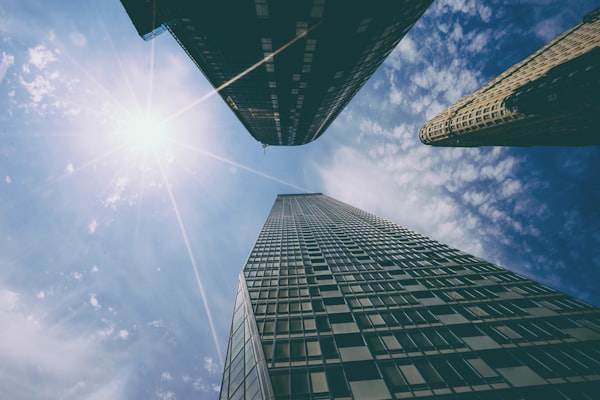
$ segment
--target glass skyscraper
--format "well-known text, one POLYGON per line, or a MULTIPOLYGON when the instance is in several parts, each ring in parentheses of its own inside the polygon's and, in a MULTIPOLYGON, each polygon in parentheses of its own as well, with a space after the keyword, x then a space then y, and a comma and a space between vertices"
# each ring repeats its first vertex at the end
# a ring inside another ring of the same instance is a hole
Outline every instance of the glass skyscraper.
POLYGON ((220 399, 444 399, 597 399, 600 392, 600 310, 585 303, 499 267, 321 194, 279 195, 240 276, 225 364, 220 399))
POLYGON ((382 0, 360 1, 334 0, 296 0, 290 1, 256 0, 227 1, 223 0, 121 0, 140 35, 146 39, 152 38, 157 32, 169 30, 254 138, 265 145, 299 145, 311 142, 322 134, 432 2, 432 0, 382 0))

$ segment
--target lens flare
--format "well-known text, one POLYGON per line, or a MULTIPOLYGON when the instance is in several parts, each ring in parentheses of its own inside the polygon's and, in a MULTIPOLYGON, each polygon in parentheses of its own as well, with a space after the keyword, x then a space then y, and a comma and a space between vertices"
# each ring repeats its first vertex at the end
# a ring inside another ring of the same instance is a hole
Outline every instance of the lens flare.
POLYGON ((123 121, 118 132, 123 135, 125 140, 133 149, 145 151, 156 151, 160 149, 165 145, 167 136, 167 130, 164 122, 151 114, 146 114, 143 113, 139 114, 131 115, 123 121))

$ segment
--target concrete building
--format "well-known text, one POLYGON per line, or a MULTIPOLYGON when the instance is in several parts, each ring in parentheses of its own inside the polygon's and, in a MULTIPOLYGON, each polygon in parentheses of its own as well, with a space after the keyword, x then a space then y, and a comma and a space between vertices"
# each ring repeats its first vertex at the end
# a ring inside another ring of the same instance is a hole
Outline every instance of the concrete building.
POLYGON ((220 400, 239 399, 508 399, 594 399, 600 392, 600 311, 596 308, 504 269, 321 194, 279 195, 239 278, 221 390, 220 400))
POLYGON ((265 145, 298 145, 311 142, 323 133, 430 4, 433 0, 375 0, 371 1, 321 0, 272 1, 264 0, 224 1, 158 0, 121 0, 140 35, 148 40, 164 30, 170 31, 254 138, 265 145))
POLYGON ((556 38, 527 58, 511 67, 470 95, 463 98, 424 125, 419 132, 420 139, 423 143, 435 146, 521 146, 544 145, 600 145, 600 9, 586 15, 581 23, 556 38))

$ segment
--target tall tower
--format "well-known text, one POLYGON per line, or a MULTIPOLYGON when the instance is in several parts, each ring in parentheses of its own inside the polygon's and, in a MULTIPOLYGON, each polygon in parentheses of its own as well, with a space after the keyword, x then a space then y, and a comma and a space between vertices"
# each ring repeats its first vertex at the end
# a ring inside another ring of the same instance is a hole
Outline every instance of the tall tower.
POLYGON ((600 393, 600 310, 582 302, 494 265, 321 194, 279 195, 240 276, 225 364, 220 399, 400 399, 417 397, 423 399, 592 399, 600 393))
POLYGON ((463 98, 424 125, 418 136, 423 143, 436 146, 505 146, 558 145, 600 145, 600 8, 586 15, 581 23, 556 38, 527 58, 511 67, 470 95, 463 98))
POLYGON ((254 0, 232 1, 221 0, 203 1, 181 0, 121 0, 140 35, 146 39, 153 38, 158 32, 169 30, 255 139, 266 145, 299 145, 313 141, 323 133, 430 4, 433 0, 374 0, 370 1, 324 0, 304 0, 284 1, 254 0))

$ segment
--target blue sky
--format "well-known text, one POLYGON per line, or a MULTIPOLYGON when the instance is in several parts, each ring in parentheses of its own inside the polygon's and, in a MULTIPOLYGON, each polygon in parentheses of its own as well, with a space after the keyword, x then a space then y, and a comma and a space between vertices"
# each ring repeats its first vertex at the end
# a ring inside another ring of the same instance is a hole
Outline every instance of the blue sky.
POLYGON ((139 38, 119 1, 43 2, 14 0, 0 4, 0 326, 0 386, 11 399, 129 399, 217 399, 237 277, 278 192, 322 192, 600 306, 600 210, 600 148, 518 148, 438 149, 419 144, 417 131, 426 120, 575 24, 600 1, 487 1, 437 0, 329 129, 318 141, 301 147, 263 149, 252 139, 168 33, 148 43, 139 38), (165 140, 154 147, 138 142, 129 133, 161 129, 165 140))

